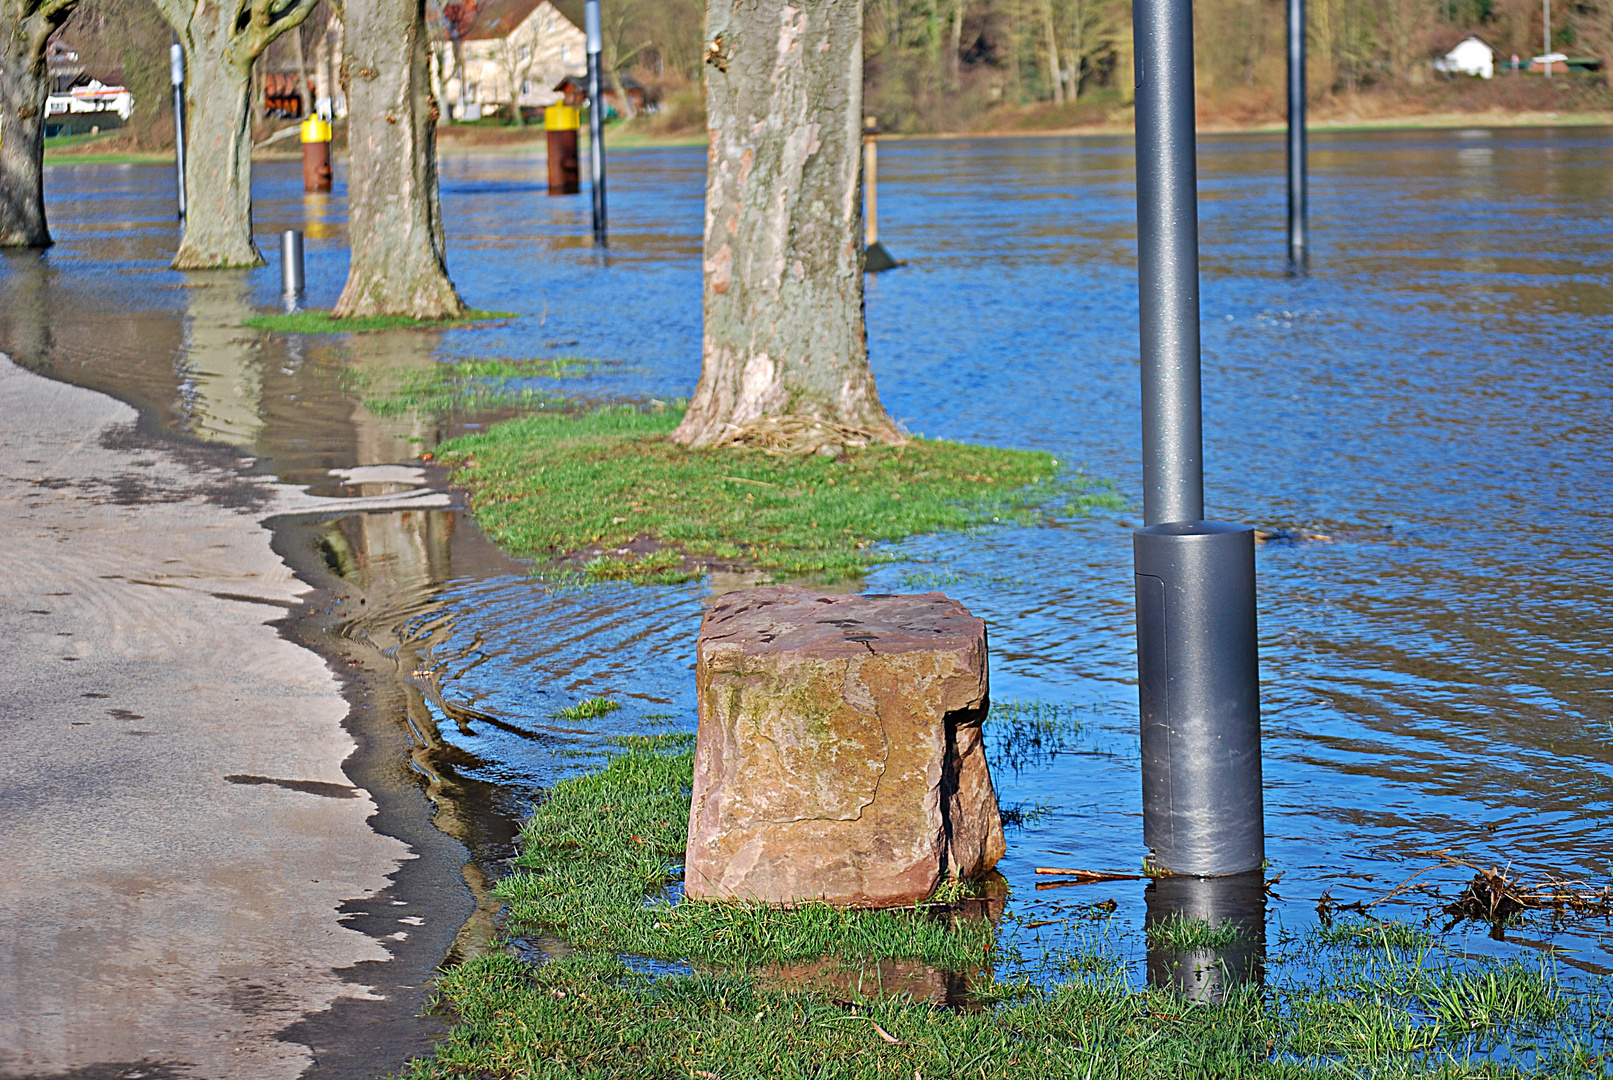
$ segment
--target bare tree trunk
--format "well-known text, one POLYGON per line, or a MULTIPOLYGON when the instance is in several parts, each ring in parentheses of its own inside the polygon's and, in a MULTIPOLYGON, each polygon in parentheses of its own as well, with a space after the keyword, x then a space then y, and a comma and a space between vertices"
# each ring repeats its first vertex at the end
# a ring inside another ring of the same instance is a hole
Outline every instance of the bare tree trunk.
POLYGON ((1047 53, 1050 66, 1054 101, 1058 104, 1064 104, 1064 91, 1057 44, 1052 0, 1043 0, 1045 33, 1047 38, 1047 53))
POLYGON ((250 184, 252 60, 243 65, 219 55, 222 50, 203 45, 187 48, 186 109, 186 213, 183 240, 172 264, 177 270, 258 266, 265 262, 253 243, 250 184))
POLYGON ((251 130, 254 136, 263 131, 267 125, 267 73, 258 69, 255 63, 250 79, 250 91, 251 130))
POLYGON ((440 111, 430 88, 429 54, 423 0, 348 0, 344 17, 353 24, 355 46, 344 59, 343 78, 349 100, 349 231, 352 254, 349 277, 333 313, 337 318, 390 314, 447 319, 467 310, 448 277, 436 171, 435 128, 440 111))
POLYGON ((959 76, 962 26, 966 0, 955 0, 951 30, 951 46, 949 54, 947 72, 950 85, 955 89, 959 83, 959 76))
POLYGON ((227 5, 189 0, 156 0, 156 6, 180 37, 186 61, 186 214, 184 236, 172 264, 177 270, 261 266, 264 260, 252 241, 250 170, 253 68, 258 57, 281 33, 299 28, 319 0, 245 0, 227 5))
POLYGON ((302 31, 300 27, 292 32, 292 44, 298 79, 298 89, 302 117, 306 118, 313 114, 313 105, 308 83, 308 79, 304 48, 302 40, 302 31))
POLYGON ((797 415, 849 425, 888 442, 901 437, 878 399, 866 352, 862 245, 861 154, 863 59, 862 0, 761 0, 745 5, 709 0, 706 102, 710 132, 704 248, 704 329, 702 374, 689 410, 673 439, 692 445, 708 445, 726 437, 739 425, 766 416, 797 415))
POLYGON ((0 5, 0 247, 45 248, 52 244, 44 209, 43 180, 44 124, 49 83, 45 60, 46 45, 52 33, 70 16, 77 0, 5 0, 0 5))

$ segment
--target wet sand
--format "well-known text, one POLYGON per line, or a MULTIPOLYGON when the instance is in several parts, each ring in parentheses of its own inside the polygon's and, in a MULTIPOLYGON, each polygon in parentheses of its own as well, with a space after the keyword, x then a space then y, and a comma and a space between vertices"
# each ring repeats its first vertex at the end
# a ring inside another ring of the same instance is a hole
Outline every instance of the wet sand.
POLYGON ((188 1076, 212 1078, 379 1074, 423 1047, 431 1029, 416 1019, 429 977, 474 905, 458 873, 465 849, 429 827, 429 809, 415 784, 391 782, 361 753, 367 704, 353 679, 345 687, 324 659, 292 639, 319 600, 272 549, 266 518, 448 503, 441 492, 420 491, 375 499, 321 499, 250 474, 235 453, 143 435, 134 409, 95 392, 47 380, 0 359, 0 645, 9 661, 0 672, 0 826, 9 859, 0 897, 0 1076, 188 1076), (353 777, 381 777, 369 790, 353 777))

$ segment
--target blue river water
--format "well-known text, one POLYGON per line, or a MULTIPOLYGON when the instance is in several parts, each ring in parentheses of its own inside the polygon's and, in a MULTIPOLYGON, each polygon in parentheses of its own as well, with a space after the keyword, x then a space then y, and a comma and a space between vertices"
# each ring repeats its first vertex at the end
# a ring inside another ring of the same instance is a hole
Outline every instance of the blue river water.
MULTIPOLYGON (((1282 148, 1276 136, 1204 137, 1200 149, 1207 506, 1212 516, 1252 523, 1273 536, 1257 553, 1267 823, 1272 940, 1315 921, 1318 899, 1374 900, 1446 852, 1475 864, 1606 881, 1613 872, 1613 359, 1613 130, 1320 133, 1312 138, 1312 272, 1296 278, 1284 266, 1282 148)), ((888 410, 918 434, 1052 451, 1066 465, 1115 482, 1128 505, 1049 525, 915 538, 861 584, 870 591, 946 591, 989 623, 993 698, 1054 719, 1043 744, 1010 745, 1011 720, 987 730, 1001 799, 1027 819, 1009 833, 1010 920, 1037 922, 1103 898, 1118 902, 1112 932, 1141 946, 1142 882, 1035 890, 1036 866, 1136 869, 1142 859, 1130 532, 1141 521, 1133 167, 1129 138, 896 141, 881 146, 881 240, 907 266, 869 280, 867 310, 872 368, 888 410)), ((688 396, 699 372, 703 149, 629 149, 612 153, 610 255, 590 248, 587 197, 547 197, 540 154, 445 155, 441 183, 453 277, 471 305, 519 313, 509 324, 433 333, 286 340, 239 329, 240 318, 278 303, 277 231, 307 231, 309 307, 329 307, 346 274, 341 177, 330 200, 304 199, 293 163, 255 165, 256 230, 272 265, 249 274, 180 274, 165 268, 175 243, 171 173, 155 166, 54 166, 46 179, 57 248, 0 267, 0 347, 32 368, 136 399, 170 430, 236 444, 289 481, 328 484, 328 469, 403 459, 479 422, 375 417, 362 406, 365 374, 459 358, 570 355, 607 362, 603 371, 553 388, 601 399, 688 396)), ((515 811, 622 732, 693 728, 693 640, 712 582, 672 587, 550 587, 497 560, 457 567, 446 533, 472 527, 454 515, 450 529, 372 522, 373 543, 413 584, 354 624, 435 670, 442 698, 501 721, 441 717, 444 733, 515 811), (625 708, 589 725, 551 719, 556 709, 591 694, 618 698, 625 708)), ((1494 941, 1482 925, 1453 931, 1472 948, 1508 956, 1552 950, 1572 972, 1613 970, 1613 932, 1603 923, 1529 927, 1494 941)), ((1433 901, 1414 892, 1374 910, 1422 920, 1433 901)), ((1421 877, 1451 895, 1473 871, 1447 866, 1421 877)))

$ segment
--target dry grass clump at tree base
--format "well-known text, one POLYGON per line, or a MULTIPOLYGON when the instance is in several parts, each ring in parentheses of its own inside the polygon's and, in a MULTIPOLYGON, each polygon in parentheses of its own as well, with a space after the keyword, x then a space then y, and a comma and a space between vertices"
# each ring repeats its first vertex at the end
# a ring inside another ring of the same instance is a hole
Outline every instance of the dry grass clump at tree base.
POLYGON ((1050 454, 916 438, 899 447, 876 445, 828 456, 774 456, 759 450, 686 448, 668 439, 683 414, 681 409, 612 407, 581 415, 531 415, 443 444, 438 453, 471 496, 471 507, 482 529, 513 554, 554 562, 570 558, 589 578, 675 582, 698 576, 711 566, 752 566, 782 574, 852 576, 893 557, 870 548, 876 542, 995 523, 1031 524, 1049 513, 1120 504, 1109 485, 1065 472, 1050 454))
POLYGON ((1315 976, 1305 982, 1242 987, 1218 1005, 1194 1004, 1171 991, 1135 987, 1124 959, 1065 928, 1067 947, 1052 947, 1036 982, 1016 977, 1011 924, 927 917, 924 911, 838 911, 814 904, 787 911, 751 905, 676 901, 665 893, 682 858, 692 776, 689 735, 621 739, 622 752, 603 769, 558 783, 522 830, 520 858, 497 890, 507 901, 511 933, 555 935, 567 943, 559 959, 537 966, 499 950, 451 970, 438 982, 437 997, 457 1021, 429 1058, 409 1063, 405 1077, 813 1078, 835 1080, 932 1078, 1205 1077, 1316 1078, 1338 1077, 1560 1078, 1608 1075, 1606 995, 1581 995, 1559 985, 1547 967, 1474 959, 1430 947, 1425 937, 1362 921, 1311 935, 1302 944, 1315 976), (854 990, 866 964, 894 958, 969 973, 978 1009, 949 1011, 911 998, 854 990), (841 974, 841 990, 791 989, 777 973, 810 969, 814 960, 841 974), (649 977, 623 963, 623 954, 692 963, 693 973, 649 977))

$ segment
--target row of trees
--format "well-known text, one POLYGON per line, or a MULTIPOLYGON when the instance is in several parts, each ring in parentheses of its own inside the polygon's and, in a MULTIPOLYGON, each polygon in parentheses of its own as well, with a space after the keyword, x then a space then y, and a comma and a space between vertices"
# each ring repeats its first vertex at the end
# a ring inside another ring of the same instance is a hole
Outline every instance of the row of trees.
MULTIPOLYGON (((1074 105, 1092 97, 1112 107, 1129 104, 1132 81, 1130 0, 867 0, 864 18, 867 105, 884 127, 908 131, 958 130, 1002 104, 1074 105)), ((1543 14, 1541 0, 1308 0, 1310 86, 1317 97, 1345 97, 1365 91, 1409 91, 1434 78, 1429 61, 1472 31, 1484 37, 1503 55, 1535 56, 1542 47, 1543 14)), ((1280 108, 1284 83, 1285 0, 1195 0, 1199 94, 1208 109, 1231 112, 1280 108)), ((702 15, 695 0, 623 0, 613 4, 616 38, 632 49, 642 76, 699 80, 702 15)), ((1559 0, 1553 6, 1553 46, 1606 59, 1604 71, 1613 81, 1613 0, 1559 0)))
MULTIPOLYGON (((466 310, 447 276, 436 172, 435 132, 439 111, 431 86, 424 0, 348 0, 344 11, 350 33, 339 76, 349 102, 349 229, 352 251, 349 279, 334 312, 337 318, 384 313, 443 319, 466 310)), ((172 264, 179 269, 253 267, 265 262, 253 242, 251 209, 252 75, 255 62, 274 40, 303 24, 320 0, 239 0, 232 4, 153 0, 183 49, 186 66, 186 218, 182 240, 172 264)), ((46 42, 71 14, 78 0, 0 0, 0 246, 43 247, 51 244, 43 205, 43 124, 49 84, 46 68, 46 42)))

